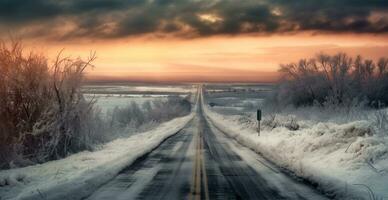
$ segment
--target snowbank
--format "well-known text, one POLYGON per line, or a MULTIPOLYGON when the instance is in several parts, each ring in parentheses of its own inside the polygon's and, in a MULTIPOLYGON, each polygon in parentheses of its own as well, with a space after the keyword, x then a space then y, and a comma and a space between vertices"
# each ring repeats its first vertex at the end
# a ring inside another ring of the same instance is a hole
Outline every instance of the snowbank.
POLYGON ((368 121, 357 121, 341 125, 333 123, 314 123, 310 121, 300 121, 296 122, 294 118, 285 116, 281 116, 276 119, 264 119, 260 137, 255 130, 257 126, 254 114, 243 116, 224 116, 212 111, 207 107, 203 105, 207 118, 220 129, 240 143, 254 150, 279 166, 302 178, 315 184, 317 188, 326 193, 330 196, 337 199, 376 199, 371 197, 372 193, 377 197, 388 200, 388 138, 377 137, 372 135, 372 130, 368 121))
POLYGON ((138 158, 156 148, 162 141, 176 133, 181 129, 192 119, 194 114, 193 113, 185 117, 177 118, 162 124, 150 131, 135 135, 131 137, 118 139, 108 143, 100 151, 90 152, 81 152, 60 160, 48 162, 40 165, 36 165, 23 168, 13 169, 0 171, 0 199, 80 199, 86 196, 92 192, 99 186, 112 178, 122 170, 133 162, 138 158))

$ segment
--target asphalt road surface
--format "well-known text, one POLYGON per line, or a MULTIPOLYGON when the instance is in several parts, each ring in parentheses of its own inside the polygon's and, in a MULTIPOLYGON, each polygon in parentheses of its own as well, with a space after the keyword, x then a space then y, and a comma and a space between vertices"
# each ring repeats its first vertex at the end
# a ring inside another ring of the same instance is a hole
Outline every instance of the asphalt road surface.
POLYGON ((109 182, 99 188, 88 199, 126 200, 131 199, 164 199, 168 200, 179 199, 269 199, 328 199, 306 183, 304 183, 295 179, 254 152, 242 146, 224 134, 213 125, 210 120, 205 117, 200 103, 198 103, 196 115, 192 121, 187 124, 185 128, 165 141, 155 150, 139 159, 109 182))

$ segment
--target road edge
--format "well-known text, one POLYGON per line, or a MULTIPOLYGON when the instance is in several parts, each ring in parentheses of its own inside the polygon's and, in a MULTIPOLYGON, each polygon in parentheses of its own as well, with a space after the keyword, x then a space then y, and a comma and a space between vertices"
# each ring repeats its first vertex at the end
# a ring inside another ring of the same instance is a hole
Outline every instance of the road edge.
POLYGON ((303 177, 298 175, 294 172, 288 169, 282 167, 278 165, 278 164, 267 157, 261 152, 254 147, 246 144, 240 141, 236 134, 234 134, 232 130, 228 130, 228 128, 222 126, 222 124, 213 119, 211 115, 207 112, 214 112, 209 110, 208 106, 206 104, 202 93, 201 98, 201 102, 205 119, 209 121, 212 125, 229 138, 234 140, 241 145, 250 149, 254 152, 258 154, 266 160, 279 168, 282 172, 302 181, 311 184, 317 191, 331 199, 343 199, 344 195, 348 199, 368 199, 369 195, 364 193, 357 188, 351 185, 347 185, 346 190, 340 190, 337 188, 330 187, 326 187, 326 185, 338 185, 338 179, 331 177, 327 177, 330 178, 330 183, 317 181, 314 177, 303 177))

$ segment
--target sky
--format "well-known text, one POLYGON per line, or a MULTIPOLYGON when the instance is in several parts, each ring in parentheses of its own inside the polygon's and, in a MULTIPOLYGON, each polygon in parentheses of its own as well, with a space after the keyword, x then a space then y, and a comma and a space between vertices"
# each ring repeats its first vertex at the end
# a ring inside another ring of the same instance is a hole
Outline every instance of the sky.
POLYGON ((0 35, 3 40, 10 36, 21 38, 27 48, 42 52, 52 59, 63 48, 65 55, 87 57, 91 51, 96 51, 97 57, 94 63, 95 67, 86 71, 89 80, 107 81, 118 80, 122 81, 195 82, 274 82, 279 76, 277 71, 279 64, 297 61, 301 58, 310 57, 321 52, 332 54, 342 52, 374 59, 388 55, 388 2, 384 0, 243 0, 69 0, 0 0, 0 35))

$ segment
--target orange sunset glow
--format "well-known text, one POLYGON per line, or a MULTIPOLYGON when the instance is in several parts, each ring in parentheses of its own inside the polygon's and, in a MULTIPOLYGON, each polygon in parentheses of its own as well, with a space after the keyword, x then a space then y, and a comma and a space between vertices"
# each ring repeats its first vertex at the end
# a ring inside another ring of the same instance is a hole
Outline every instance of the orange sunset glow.
MULTIPOLYGON (((344 34, 336 35, 332 34, 316 35, 309 33, 302 34, 271 36, 246 36, 232 37, 220 36, 207 38, 186 40, 176 39, 134 38, 117 39, 109 42, 99 41, 79 41, 75 43, 56 43, 48 42, 45 48, 39 49, 53 58, 63 48, 65 55, 80 55, 86 57, 90 51, 96 51, 97 57, 95 68, 88 70, 87 77, 91 80, 114 81, 139 81, 184 82, 224 82, 228 81, 237 82, 271 82, 277 80, 279 75, 277 71, 280 63, 292 62, 299 58, 312 56, 320 52, 329 53, 343 52, 352 55, 361 54, 366 57, 376 59, 385 55, 388 50, 388 35, 380 35, 364 34, 360 35, 350 34, 344 34)), ((32 42, 28 45, 32 46, 38 42, 32 42)))
POLYGON ((238 6, 233 1, 207 2, 203 1, 193 2, 158 1, 133 2, 115 1, 105 6, 93 0, 87 4, 72 2, 65 4, 54 4, 41 1, 41 6, 59 10, 57 14, 44 10, 42 14, 36 13, 21 15, 14 13, 4 14, 4 22, 0 27, 0 31, 11 33, 22 39, 27 47, 33 47, 54 59, 59 50, 64 49, 64 55, 76 56, 87 56, 91 50, 97 53, 94 69, 87 72, 87 79, 92 80, 113 81, 117 80, 126 81, 199 82, 203 81, 216 82, 275 82, 279 76, 278 71, 279 64, 295 61, 300 58, 309 57, 321 52, 328 53, 344 52, 354 56, 358 54, 375 59, 385 55, 388 49, 387 14, 380 9, 376 3, 354 4, 354 13, 349 8, 349 13, 339 12, 334 2, 321 5, 327 7, 328 12, 314 15, 314 9, 325 12, 314 4, 285 3, 264 1, 247 1, 238 6), (311 10, 304 16, 299 16, 298 9, 311 10), (356 12, 358 6, 365 10, 365 14, 356 12), (187 6, 192 6, 192 10, 184 10, 187 6), (119 6, 128 7, 127 11, 119 6), (84 8, 80 11, 77 6, 84 8), (169 11, 171 15, 164 14, 169 11), (170 10, 175 6, 176 10, 170 10))

